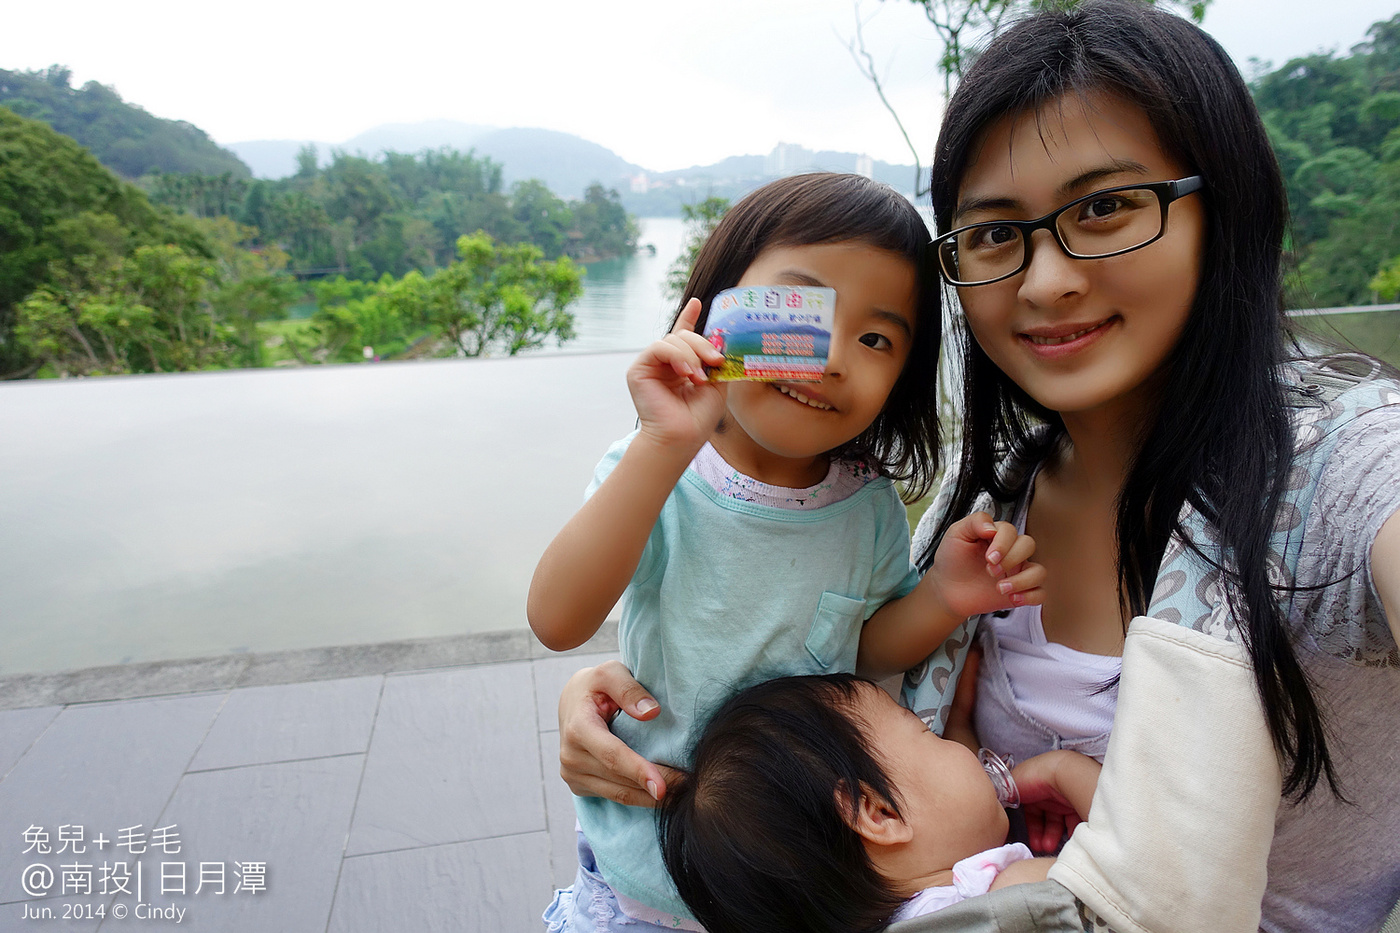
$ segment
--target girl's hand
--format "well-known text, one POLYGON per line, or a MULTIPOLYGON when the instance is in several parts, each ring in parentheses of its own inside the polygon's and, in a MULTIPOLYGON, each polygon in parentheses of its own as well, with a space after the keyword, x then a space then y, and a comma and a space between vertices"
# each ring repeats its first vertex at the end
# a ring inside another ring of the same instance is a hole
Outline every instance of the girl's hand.
POLYGON ((1087 818, 1101 768, 1098 762, 1077 752, 1065 750, 1056 750, 1033 757, 1015 766, 1012 770, 1026 818, 1030 848, 1037 854, 1055 854, 1078 824, 1087 818))
POLYGON ((664 445, 698 450, 714 432, 725 411, 724 392, 708 380, 704 367, 722 365, 725 356, 708 341, 694 330, 701 311, 700 300, 692 298, 683 310, 670 334, 646 348, 629 369, 627 375, 628 386, 638 415, 641 433, 664 445))
POLYGON ((925 582, 934 587, 951 617, 964 618, 1018 606, 1040 604, 1043 599, 1044 566, 1029 561, 1035 550, 1034 539, 1021 533, 1010 522, 994 522, 986 512, 976 512, 952 525, 937 549, 933 565, 925 576, 925 582))
POLYGON ((580 670, 569 679, 560 695, 559 710, 561 776, 575 795, 604 797, 623 804, 637 806, 654 806, 665 794, 667 777, 675 772, 645 760, 609 731, 608 724, 619 711, 639 720, 650 720, 659 713, 660 706, 618 661, 609 661, 599 666, 580 670))

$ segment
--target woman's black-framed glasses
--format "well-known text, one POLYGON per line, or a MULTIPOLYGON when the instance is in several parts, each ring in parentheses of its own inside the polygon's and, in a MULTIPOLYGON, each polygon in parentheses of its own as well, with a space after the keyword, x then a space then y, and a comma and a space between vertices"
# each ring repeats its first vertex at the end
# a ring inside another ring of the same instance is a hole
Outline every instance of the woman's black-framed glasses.
POLYGON ((976 223, 952 231, 932 241, 942 275, 950 285, 962 287, 990 284, 1018 274, 1029 265, 1032 255, 1032 232, 1046 228, 1067 256, 1077 259, 1101 259, 1135 251, 1160 239, 1166 231, 1170 203, 1204 188, 1203 176, 1195 175, 1176 180, 1107 188, 1081 197, 1036 220, 999 220, 976 223))

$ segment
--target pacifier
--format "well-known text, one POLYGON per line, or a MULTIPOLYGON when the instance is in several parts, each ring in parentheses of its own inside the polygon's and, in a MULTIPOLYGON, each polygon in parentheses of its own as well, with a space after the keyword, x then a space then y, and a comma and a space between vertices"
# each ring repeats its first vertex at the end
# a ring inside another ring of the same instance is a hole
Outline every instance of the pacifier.
POLYGON ((1011 772, 1015 760, 1010 756, 1004 759, 989 749, 981 748, 978 753, 978 759, 994 786, 998 800, 1004 808, 1013 809, 1020 807, 1021 801, 1019 791, 1011 772))

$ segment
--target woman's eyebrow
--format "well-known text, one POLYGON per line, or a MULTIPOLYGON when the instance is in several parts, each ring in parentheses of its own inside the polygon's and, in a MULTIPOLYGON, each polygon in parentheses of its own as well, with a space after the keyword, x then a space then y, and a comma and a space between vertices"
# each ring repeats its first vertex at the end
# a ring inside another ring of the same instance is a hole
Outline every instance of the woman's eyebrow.
POLYGON ((1058 193, 1063 196, 1069 197, 1111 177, 1124 174, 1149 175, 1149 168, 1138 161, 1129 159, 1114 159, 1111 163, 1083 172, 1060 186, 1058 193))
MULTIPOLYGON (((1114 159, 1110 163, 1084 171, 1059 186, 1057 196, 1070 198, 1102 180, 1124 174, 1146 175, 1150 173, 1148 168, 1138 161, 1129 159, 1114 159)), ((959 202, 953 217, 960 217, 973 212, 995 210, 1018 210, 1024 207, 1023 201, 1010 197, 976 197, 959 202)))

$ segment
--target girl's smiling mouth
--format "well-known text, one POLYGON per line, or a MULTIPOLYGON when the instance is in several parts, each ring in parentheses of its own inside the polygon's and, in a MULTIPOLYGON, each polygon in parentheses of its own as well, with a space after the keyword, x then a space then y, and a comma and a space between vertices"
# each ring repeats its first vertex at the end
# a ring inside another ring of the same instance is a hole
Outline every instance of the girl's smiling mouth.
POLYGON ((1096 342, 1119 318, 1114 315, 1100 321, 1088 324, 1078 323, 1036 328, 1018 335, 1034 354, 1043 358, 1056 359, 1074 354, 1096 342))
POLYGON ((806 394, 786 384, 774 383, 774 387, 780 392, 797 401, 819 410, 828 411, 834 411, 835 407, 818 396, 815 392, 811 395, 806 394))

